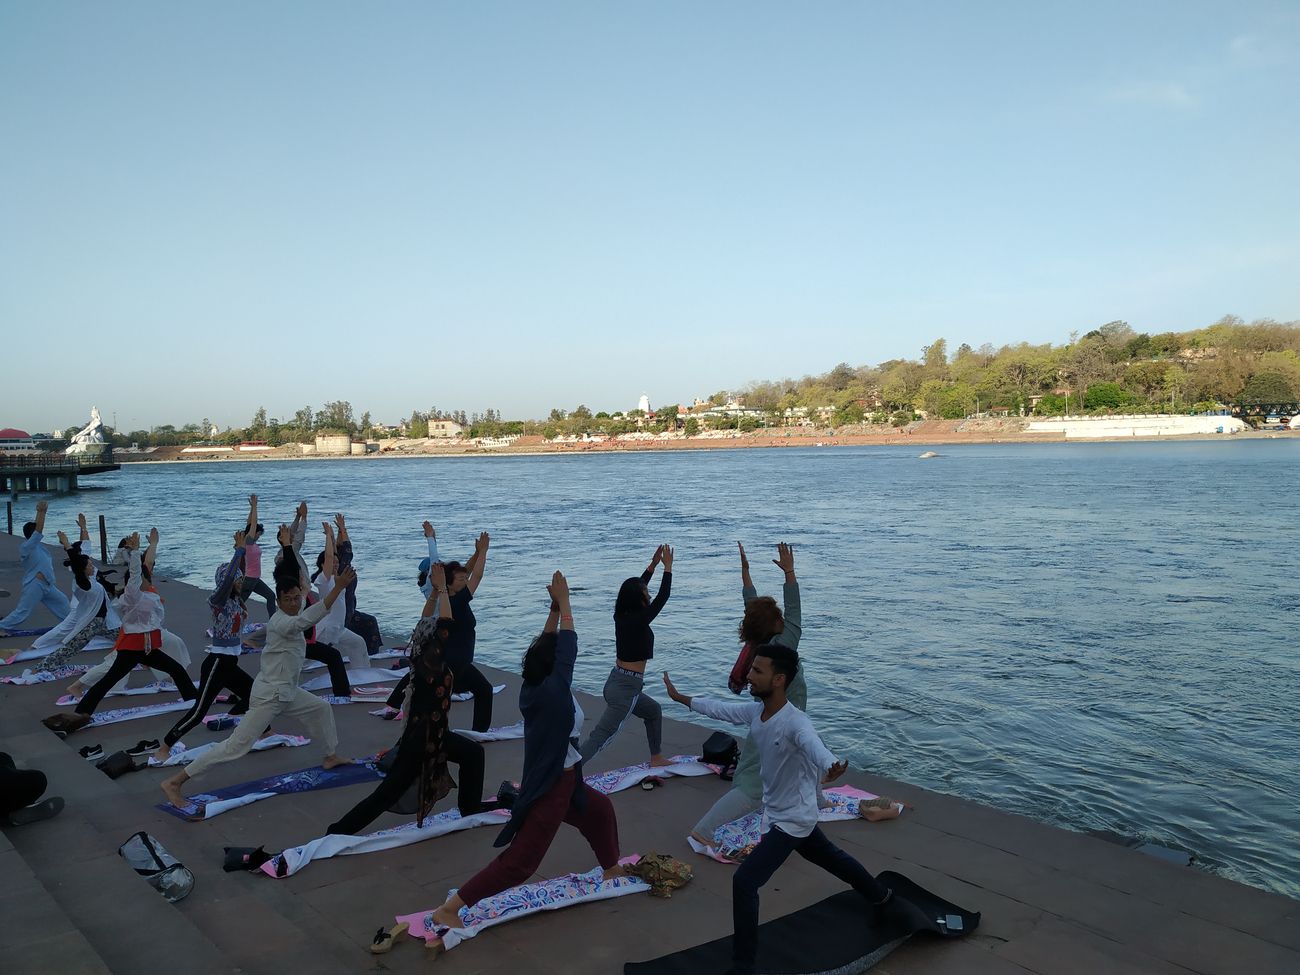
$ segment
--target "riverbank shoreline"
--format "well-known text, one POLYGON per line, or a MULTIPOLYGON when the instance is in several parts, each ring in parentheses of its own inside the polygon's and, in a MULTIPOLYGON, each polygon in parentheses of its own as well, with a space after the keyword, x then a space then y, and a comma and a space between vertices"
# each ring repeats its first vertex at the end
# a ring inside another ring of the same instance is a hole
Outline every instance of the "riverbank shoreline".
POLYGON ((619 442, 570 442, 481 447, 472 443, 444 444, 434 440, 381 441, 381 449, 366 454, 334 455, 301 452, 301 445, 294 444, 256 453, 180 454, 181 448, 156 448, 152 454, 141 454, 115 450, 114 461, 121 464, 149 464, 284 461, 371 461, 405 458, 515 457, 769 449, 860 447, 1056 444, 1083 445, 1087 444, 1221 442, 1249 440, 1300 440, 1300 431, 1246 431, 1234 434, 1192 434, 1188 435, 1088 438, 1068 438, 1063 435, 1028 433, 994 435, 981 432, 968 433, 933 431, 922 431, 917 433, 788 435, 741 434, 731 438, 688 438, 619 442))

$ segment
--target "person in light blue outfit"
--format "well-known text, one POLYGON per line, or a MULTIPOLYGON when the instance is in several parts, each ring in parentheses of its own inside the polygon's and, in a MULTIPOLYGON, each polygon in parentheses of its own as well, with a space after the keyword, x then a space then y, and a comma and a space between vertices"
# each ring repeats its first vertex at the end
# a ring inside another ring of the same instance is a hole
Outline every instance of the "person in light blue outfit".
POLYGON ((430 578, 431 566, 441 561, 439 556, 435 531, 430 521, 424 521, 423 527, 428 549, 428 556, 419 563, 417 584, 427 600, 432 590, 432 583, 430 578))
POLYGON ((61 621, 70 611, 70 600, 54 585, 55 576, 51 559, 42 542, 48 502, 40 501, 36 507, 36 520, 23 525, 25 540, 20 547, 20 558, 23 571, 22 590, 18 603, 12 611, 0 621, 0 636, 8 636, 7 630, 19 627, 25 622, 38 604, 42 604, 61 621))

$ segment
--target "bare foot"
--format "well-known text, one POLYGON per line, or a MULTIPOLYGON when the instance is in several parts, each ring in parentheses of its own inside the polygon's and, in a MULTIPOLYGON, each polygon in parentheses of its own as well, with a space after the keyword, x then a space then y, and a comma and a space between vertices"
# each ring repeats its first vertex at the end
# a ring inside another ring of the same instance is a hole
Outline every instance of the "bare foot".
POLYGON ((161 784, 161 788, 170 804, 179 809, 185 809, 189 804, 181 792, 180 787, 189 776, 183 772, 178 775, 165 780, 161 784))
POLYGON ((651 757, 649 764, 651 768, 656 768, 666 767, 673 764, 670 760, 660 755, 655 755, 651 757))
POLYGON ((78 681, 66 688, 65 694, 78 699, 84 695, 85 691, 85 687, 78 681))
POLYGON ((322 760, 322 767, 325 769, 332 769, 341 766, 355 763, 353 759, 348 758, 335 755, 331 755, 322 760))
POLYGON ((609 881, 621 877, 626 877, 628 874, 623 864, 616 864, 612 867, 604 870, 602 880, 602 882, 609 881))
POLYGON ((692 831, 693 832, 689 835, 698 842, 706 847, 710 847, 714 846, 714 840, 710 838, 707 838, 696 832, 692 831))
POLYGON ((859 817, 873 822, 894 819, 901 815, 904 808, 910 808, 903 802, 886 797, 880 797, 875 799, 860 801, 859 806, 859 817))
POLYGON ((164 743, 160 747, 153 755, 153 759, 160 763, 167 761, 170 756, 170 747, 164 743))
POLYGON ((435 924, 448 928, 459 928, 462 924, 458 911, 446 904, 435 909, 432 916, 435 924))

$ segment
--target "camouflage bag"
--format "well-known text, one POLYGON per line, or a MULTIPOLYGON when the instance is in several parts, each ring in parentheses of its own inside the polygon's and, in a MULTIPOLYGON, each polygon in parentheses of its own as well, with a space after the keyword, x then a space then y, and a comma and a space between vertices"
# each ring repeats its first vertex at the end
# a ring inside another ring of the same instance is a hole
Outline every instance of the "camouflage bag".
POLYGON ((671 897, 671 891, 685 886, 692 878, 693 874, 691 866, 684 862, 668 855, 651 853, 643 855, 637 863, 628 865, 625 869, 629 875, 637 877, 651 885, 651 896, 666 898, 671 897))

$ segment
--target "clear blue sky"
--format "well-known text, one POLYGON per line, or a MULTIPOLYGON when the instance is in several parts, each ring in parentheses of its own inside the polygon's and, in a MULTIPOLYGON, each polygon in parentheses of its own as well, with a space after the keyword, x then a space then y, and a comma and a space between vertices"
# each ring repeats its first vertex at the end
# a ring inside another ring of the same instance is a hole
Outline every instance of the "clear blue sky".
POLYGON ((0 320, 4 337, 0 422, 40 431, 82 419, 93 401, 123 429, 209 417, 223 425, 245 423, 260 404, 279 417, 338 398, 389 422, 429 406, 536 416, 552 407, 631 408, 644 390, 660 405, 758 380, 918 354, 924 343, 1055 341, 1119 317, 1147 331, 1200 327, 1223 315, 1300 319, 1300 4, 1283 2, 708 3, 0 2, 0 320))

